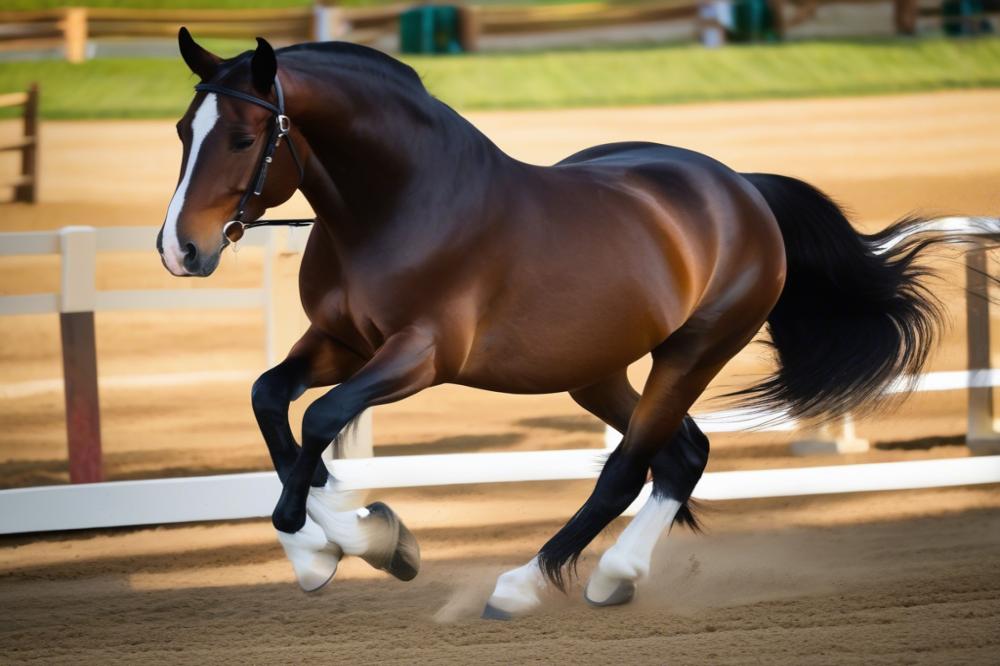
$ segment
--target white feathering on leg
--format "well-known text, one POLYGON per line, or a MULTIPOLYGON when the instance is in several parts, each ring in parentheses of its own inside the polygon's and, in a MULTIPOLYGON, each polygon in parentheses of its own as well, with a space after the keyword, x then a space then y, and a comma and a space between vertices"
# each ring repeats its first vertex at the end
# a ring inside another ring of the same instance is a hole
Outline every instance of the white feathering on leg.
POLYGON ((366 528, 362 521, 369 515, 367 509, 358 506, 360 502, 359 497, 356 493, 339 490, 331 478, 323 488, 311 488, 307 500, 307 513, 320 527, 330 542, 336 544, 348 555, 363 555, 369 552, 372 544, 371 530, 366 528))
POLYGON ((336 545, 329 543, 319 525, 307 516, 305 523, 298 532, 291 534, 276 530, 278 538, 291 564, 300 587, 307 592, 315 591, 325 586, 335 575, 342 553, 336 545))
POLYGON ((608 600, 623 583, 633 583, 647 576, 649 572, 653 550, 660 536, 672 523, 681 506, 679 501, 653 495, 648 499, 639 512, 622 533, 614 545, 603 554, 596 569, 588 582, 585 594, 587 599, 593 603, 600 604, 608 600))

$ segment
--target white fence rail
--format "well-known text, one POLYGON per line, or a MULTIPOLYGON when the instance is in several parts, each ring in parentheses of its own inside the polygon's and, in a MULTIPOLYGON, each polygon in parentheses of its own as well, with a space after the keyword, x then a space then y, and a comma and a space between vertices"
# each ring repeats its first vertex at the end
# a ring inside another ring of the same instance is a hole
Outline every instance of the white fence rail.
MULTIPOLYGON (((269 229, 254 232, 241 241, 241 245, 265 247, 263 279, 260 288, 228 289, 199 289, 99 291, 95 287, 97 254, 113 252, 155 252, 155 242, 158 229, 154 227, 99 228, 76 226, 48 232, 10 232, 0 234, 0 257, 59 254, 61 258, 61 293, 0 296, 0 315, 38 314, 81 311, 107 311, 185 309, 265 309, 265 319, 270 320, 270 269, 276 232, 269 229)), ((273 359, 272 343, 269 337, 264 343, 269 355, 269 361, 273 359)))
MULTIPOLYGON (((0 257, 59 253, 62 258, 61 293, 0 296, 0 315, 60 313, 64 336, 65 389, 69 406, 71 392, 86 384, 96 410, 97 382, 96 367, 79 370, 86 382, 74 375, 79 358, 65 348, 67 338, 88 340, 86 321, 75 317, 103 311, 175 309, 263 308, 266 325, 266 346, 269 362, 276 357, 272 281, 277 243, 275 230, 258 230, 241 242, 265 248, 262 285, 256 289, 96 291, 94 278, 97 252, 153 251, 156 228, 109 228, 69 227, 56 232, 0 233, 0 257)), ((0 534, 23 532, 257 517, 269 515, 279 491, 275 474, 264 472, 218 476, 77 484, 0 491, 0 534)), ((960 459, 706 474, 694 493, 697 498, 720 499, 864 491, 1000 482, 1000 456, 960 459)), ((359 489, 588 478, 596 476, 604 449, 580 449, 564 451, 427 455, 339 460, 332 464, 345 487, 359 489)), ((928 373, 917 379, 917 390, 970 389, 969 443, 1000 444, 992 414, 992 387, 1000 384, 1000 372, 989 368, 989 314, 986 300, 972 305, 968 306, 970 371, 928 373)), ((752 428, 760 430, 794 430, 797 424, 781 417, 737 410, 696 416, 705 432, 727 432, 752 428)), ((978 288, 985 288, 985 282, 977 282, 985 268, 985 253, 971 251, 965 277, 978 288)), ((66 410, 72 479, 77 416, 66 410)), ((370 452, 371 420, 364 426, 360 450, 370 452)), ((81 469, 94 468, 85 446, 81 469)), ((616 446, 619 435, 610 430, 606 446, 616 446)), ((952 218, 943 223, 951 229, 961 222, 952 218)), ((96 453, 99 470, 99 431, 94 428, 98 445, 96 453)), ((90 346, 94 336, 90 319, 90 346)))
POLYGON ((126 290, 98 291, 96 287, 97 254, 113 252, 154 252, 157 229, 149 227, 131 228, 100 228, 74 226, 55 231, 0 234, 0 257, 60 254, 60 293, 0 296, 0 315, 29 315, 60 313, 70 475, 72 482, 96 482, 103 479, 100 428, 100 415, 94 313, 114 311, 221 309, 262 309, 265 326, 264 347, 270 364, 276 357, 272 289, 275 232, 269 229, 251 235, 243 244, 264 247, 263 279, 260 288, 240 289, 126 290))
MULTIPOLYGON (((273 471, 241 474, 53 486, 0 491, 0 534, 270 517, 282 487, 273 471)), ((798 468, 706 473, 694 491, 695 499, 720 500, 927 488, 1000 483, 1000 455, 951 459, 798 468)), ((333 466, 345 489, 373 489, 532 481, 586 479, 597 477, 602 456, 600 450, 585 449, 547 452, 475 453, 348 459, 337 460, 333 466)), ((625 514, 634 515, 651 491, 649 483, 625 514)))

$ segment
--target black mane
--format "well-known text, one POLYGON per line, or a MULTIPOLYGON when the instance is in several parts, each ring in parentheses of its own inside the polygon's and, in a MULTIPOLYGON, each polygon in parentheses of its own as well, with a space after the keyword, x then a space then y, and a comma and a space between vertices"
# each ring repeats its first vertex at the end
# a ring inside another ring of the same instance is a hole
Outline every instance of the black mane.
POLYGON ((312 52, 338 54, 337 66, 349 68, 368 73, 372 73, 417 86, 421 90, 425 90, 422 80, 413 68, 378 50, 354 43, 338 41, 297 44, 279 49, 276 53, 312 52))

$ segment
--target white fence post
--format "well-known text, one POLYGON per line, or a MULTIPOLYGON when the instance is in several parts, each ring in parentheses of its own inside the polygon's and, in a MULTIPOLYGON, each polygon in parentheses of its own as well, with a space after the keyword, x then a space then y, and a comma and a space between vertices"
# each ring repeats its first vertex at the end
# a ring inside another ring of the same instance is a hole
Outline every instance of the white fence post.
POLYGON ((802 456, 811 455, 821 455, 855 453, 862 453, 870 449, 869 440, 857 437, 852 414, 845 414, 840 421, 840 435, 835 435, 833 430, 834 424, 824 424, 816 428, 806 430, 804 435, 791 443, 790 449, 793 454, 802 456))
MULTIPOLYGON (((966 253, 966 287, 967 349, 968 367, 970 371, 988 371, 991 367, 989 281, 987 277, 987 251, 980 247, 966 253)), ((969 386, 968 391, 968 417, 966 441, 968 447, 975 455, 1000 452, 1000 437, 994 421, 992 386, 988 383, 984 386, 969 386)))
POLYGON ((277 363, 278 353, 276 335, 276 316, 274 302, 276 296, 274 292, 274 263, 278 249, 277 234, 273 228, 266 228, 262 230, 267 234, 263 249, 263 263, 262 289, 264 303, 263 307, 265 324, 265 350, 267 367, 272 367, 277 363))
POLYGON ((324 5, 319 3, 313 6, 312 41, 320 42, 331 41, 343 37, 347 31, 347 27, 343 12, 339 7, 324 5))

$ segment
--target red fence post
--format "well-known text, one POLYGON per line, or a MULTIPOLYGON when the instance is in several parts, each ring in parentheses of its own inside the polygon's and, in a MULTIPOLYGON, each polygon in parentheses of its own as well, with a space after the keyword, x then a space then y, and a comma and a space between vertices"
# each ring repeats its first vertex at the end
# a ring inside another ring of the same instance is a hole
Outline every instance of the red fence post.
POLYGON ((96 231, 91 227, 67 227, 60 230, 61 258, 60 326, 61 330, 70 479, 72 483, 89 483, 103 480, 103 470, 101 448, 94 311, 96 306, 95 276, 96 270, 96 231))

